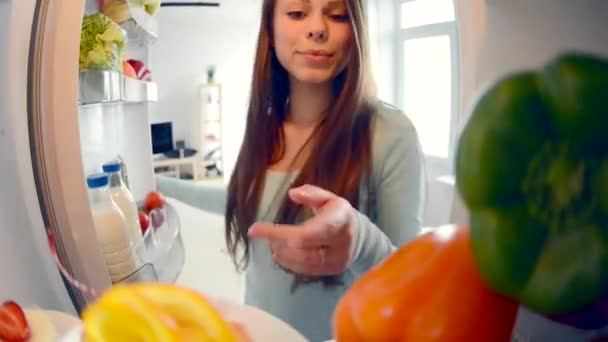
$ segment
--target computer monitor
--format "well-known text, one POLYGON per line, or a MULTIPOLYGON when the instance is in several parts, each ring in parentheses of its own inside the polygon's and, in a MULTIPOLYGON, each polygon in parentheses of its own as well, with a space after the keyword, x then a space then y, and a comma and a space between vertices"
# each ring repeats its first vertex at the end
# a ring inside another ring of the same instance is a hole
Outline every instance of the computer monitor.
POLYGON ((172 122, 163 122, 161 123, 157 123, 151 124, 152 151, 154 155, 155 154, 165 153, 174 150, 172 130, 172 122))

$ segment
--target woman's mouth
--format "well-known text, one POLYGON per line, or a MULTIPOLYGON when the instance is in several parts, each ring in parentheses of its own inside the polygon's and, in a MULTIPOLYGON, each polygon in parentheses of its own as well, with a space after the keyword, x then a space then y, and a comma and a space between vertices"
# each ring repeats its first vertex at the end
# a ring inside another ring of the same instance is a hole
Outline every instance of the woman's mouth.
POLYGON ((326 63, 330 60, 333 55, 332 53, 326 51, 320 50, 306 50, 308 51, 303 51, 298 54, 301 54, 308 62, 316 64, 325 63, 326 63))

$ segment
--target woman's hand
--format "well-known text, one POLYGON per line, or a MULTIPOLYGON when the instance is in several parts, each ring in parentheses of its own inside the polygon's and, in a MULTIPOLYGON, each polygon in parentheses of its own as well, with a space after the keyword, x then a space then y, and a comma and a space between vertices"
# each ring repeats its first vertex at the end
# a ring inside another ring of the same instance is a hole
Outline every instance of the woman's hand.
POLYGON ((341 274, 349 267, 352 259, 357 241, 358 231, 358 221, 355 211, 348 201, 330 192, 311 185, 306 185, 298 188, 290 189, 289 194, 291 200, 298 204, 311 207, 314 213, 313 217, 299 225, 280 225, 268 223, 256 223, 249 229, 249 237, 255 239, 265 239, 268 243, 272 253, 274 261, 281 266, 297 274, 309 276, 325 276, 341 274))

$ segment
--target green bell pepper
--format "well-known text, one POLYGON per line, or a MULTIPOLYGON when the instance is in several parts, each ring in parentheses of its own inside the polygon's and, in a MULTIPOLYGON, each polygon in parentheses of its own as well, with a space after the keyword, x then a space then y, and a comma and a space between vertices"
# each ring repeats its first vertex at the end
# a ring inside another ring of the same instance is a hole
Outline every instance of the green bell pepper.
POLYGON ((455 166, 457 187, 471 214, 471 242, 474 255, 482 276, 497 291, 519 301, 525 306, 542 313, 560 313, 577 309, 608 294, 608 61, 594 56, 577 53, 569 53, 556 57, 541 69, 514 73, 493 84, 479 98, 459 139, 455 166))

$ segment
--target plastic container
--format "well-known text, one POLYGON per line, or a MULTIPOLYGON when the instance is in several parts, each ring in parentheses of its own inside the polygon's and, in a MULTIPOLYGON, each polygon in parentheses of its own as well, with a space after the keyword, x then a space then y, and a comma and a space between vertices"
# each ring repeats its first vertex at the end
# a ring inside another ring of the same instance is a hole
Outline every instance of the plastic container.
POLYGON ((159 280, 172 283, 177 280, 183 268, 185 260, 185 252, 181 234, 179 217, 175 209, 171 204, 167 203, 164 208, 153 210, 150 214, 150 227, 147 232, 150 235, 148 239, 144 239, 147 245, 148 250, 148 254, 158 273, 159 280))
POLYGON ((87 177, 87 182, 95 230, 111 280, 116 282, 121 280, 133 273, 139 268, 142 262, 136 253, 135 246, 131 238, 127 222, 117 205, 113 201, 108 188, 109 178, 107 174, 95 174, 87 177))
POLYGON ((137 256, 143 261, 145 253, 145 246, 139 243, 143 237, 140 226, 137 205, 133 196, 122 179, 122 164, 119 160, 106 163, 102 167, 103 171, 108 174, 109 180, 109 191, 112 199, 119 209, 125 218, 130 236, 131 245, 137 246, 137 256))
MULTIPOLYGON (((168 283, 174 283, 177 279, 182 271, 185 260, 185 252, 181 234, 179 218, 174 208, 167 202, 165 207, 160 209, 155 209, 148 213, 150 224, 135 249, 144 251, 143 260, 143 264, 136 271, 119 281, 119 283, 131 283, 157 281, 168 283)), ((108 255, 109 259, 115 257, 114 255, 108 255)))

